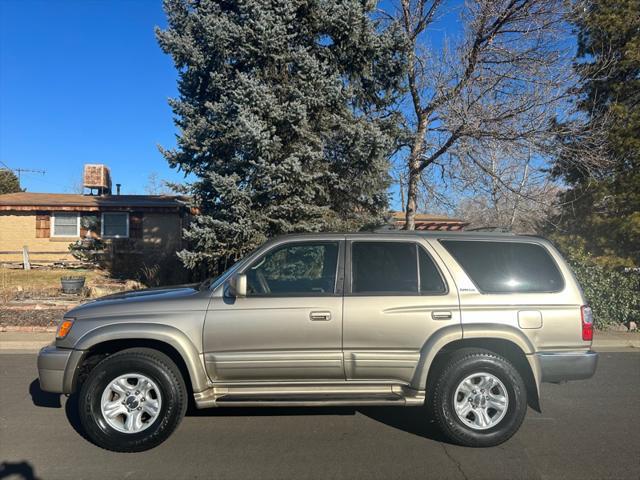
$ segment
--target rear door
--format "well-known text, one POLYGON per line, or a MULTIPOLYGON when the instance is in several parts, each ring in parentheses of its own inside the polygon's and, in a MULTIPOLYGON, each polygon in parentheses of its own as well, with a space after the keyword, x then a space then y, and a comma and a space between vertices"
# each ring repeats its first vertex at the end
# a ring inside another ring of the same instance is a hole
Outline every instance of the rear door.
POLYGON ((347 268, 344 304, 344 326, 343 343, 347 378, 355 380, 376 380, 409 383, 413 380, 422 350, 430 336, 442 328, 453 326, 461 331, 458 299, 454 283, 448 272, 436 263, 436 257, 427 241, 402 239, 360 240, 356 237, 347 242, 347 268))
POLYGON ((247 296, 243 298, 214 298, 207 313, 204 331, 204 343, 205 359, 209 375, 216 381, 277 380, 307 380, 344 379, 344 369, 342 353, 342 299, 344 240, 329 240, 290 241, 278 244, 258 257, 240 272, 247 275, 247 296))

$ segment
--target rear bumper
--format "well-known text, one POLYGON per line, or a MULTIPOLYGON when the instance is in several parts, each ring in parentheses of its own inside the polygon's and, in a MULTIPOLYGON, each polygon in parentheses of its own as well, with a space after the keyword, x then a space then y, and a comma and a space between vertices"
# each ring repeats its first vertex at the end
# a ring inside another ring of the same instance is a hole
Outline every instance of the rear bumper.
POLYGON ((54 345, 48 345, 40 350, 37 360, 40 388, 45 391, 57 393, 73 393, 74 389, 75 375, 76 370, 84 353, 83 351, 68 349, 58 348, 54 345))
POLYGON ((542 382, 556 383, 565 381, 587 379, 594 375, 597 367, 598 358, 598 354, 592 351, 582 352, 541 352, 535 354, 538 360, 541 372, 542 382))

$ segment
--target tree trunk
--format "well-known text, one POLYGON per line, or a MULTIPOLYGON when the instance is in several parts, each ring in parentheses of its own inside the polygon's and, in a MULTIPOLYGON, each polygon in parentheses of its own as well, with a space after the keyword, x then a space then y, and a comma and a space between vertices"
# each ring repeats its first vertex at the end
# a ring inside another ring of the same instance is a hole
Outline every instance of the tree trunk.
POLYGON ((409 178, 407 192, 407 199, 404 230, 415 230, 415 217, 417 205, 417 193, 419 174, 417 171, 417 167, 416 162, 412 160, 410 163, 409 174, 409 178))
POLYGON ((409 159, 409 164, 406 211, 404 230, 415 230, 415 218, 417 207, 418 183, 423 167, 421 157, 424 147, 424 140, 427 127, 427 119, 425 118, 420 120, 409 159))

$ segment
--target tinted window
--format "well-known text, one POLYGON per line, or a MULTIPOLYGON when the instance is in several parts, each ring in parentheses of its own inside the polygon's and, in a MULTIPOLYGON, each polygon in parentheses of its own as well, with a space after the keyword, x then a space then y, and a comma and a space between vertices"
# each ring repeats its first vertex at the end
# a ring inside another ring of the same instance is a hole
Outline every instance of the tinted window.
POLYGON ((102 218, 102 234, 106 237, 128 237, 128 230, 129 222, 128 213, 113 212, 111 213, 103 213, 102 218))
POLYGON ((419 256, 420 288, 420 292, 424 294, 441 294, 446 292, 446 287, 438 269, 430 257, 422 248, 418 248, 419 256))
POLYGON ((269 252, 258 260, 246 271, 247 277, 247 290, 249 295, 317 295, 335 293, 336 274, 338 254, 338 242, 328 242, 326 243, 300 243, 285 245, 269 252))
POLYGON ((562 276, 553 260, 545 249, 538 245, 528 243, 445 240, 441 242, 459 263, 481 291, 489 293, 534 292, 552 292, 561 290, 564 284, 562 276))
POLYGON ((414 243, 388 242, 354 242, 352 246, 352 293, 397 293, 402 294, 411 293, 418 294, 416 247, 414 243))

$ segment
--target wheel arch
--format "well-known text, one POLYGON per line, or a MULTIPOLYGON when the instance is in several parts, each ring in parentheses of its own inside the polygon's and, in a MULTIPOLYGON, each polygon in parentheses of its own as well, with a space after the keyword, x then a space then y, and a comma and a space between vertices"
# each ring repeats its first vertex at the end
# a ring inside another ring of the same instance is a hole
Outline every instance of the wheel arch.
POLYGON ((71 393, 77 389, 78 384, 82 379, 82 375, 89 372, 85 370, 93 368, 98 361, 106 356, 128 348, 150 348, 158 350, 170 357, 179 368, 191 393, 201 392, 209 387, 208 378, 201 361, 201 357, 193 343, 182 332, 175 328, 167 325, 151 324, 129 324, 112 324, 92 330, 79 339, 74 348, 81 353, 77 355, 73 366, 68 366, 65 376, 65 390, 71 393))
POLYGON ((533 346, 529 340, 520 332, 513 328, 505 329, 503 325, 494 330, 488 330, 487 325, 483 324, 482 328, 473 329, 468 333, 465 324, 463 337, 437 342, 436 349, 430 352, 427 350, 424 363, 419 370, 420 375, 416 380, 421 388, 426 388, 428 396, 430 392, 430 387, 452 353, 467 348, 484 349, 502 356, 511 362, 521 375, 525 383, 527 391, 527 401, 530 407, 539 412, 541 411, 540 398, 540 371, 535 358, 533 346))

